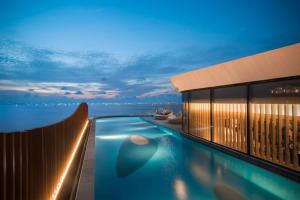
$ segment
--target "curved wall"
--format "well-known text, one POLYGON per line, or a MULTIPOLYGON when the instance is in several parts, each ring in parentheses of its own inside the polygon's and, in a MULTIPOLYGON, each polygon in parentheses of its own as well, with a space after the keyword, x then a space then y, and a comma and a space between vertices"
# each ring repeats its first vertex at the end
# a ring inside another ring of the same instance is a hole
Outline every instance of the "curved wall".
POLYGON ((85 103, 81 103, 74 113, 63 121, 48 126, 20 132, 0 133, 0 199, 69 199, 74 197, 74 191, 76 194, 76 183, 81 164, 81 155, 84 150, 84 146, 88 133, 88 105, 85 103))

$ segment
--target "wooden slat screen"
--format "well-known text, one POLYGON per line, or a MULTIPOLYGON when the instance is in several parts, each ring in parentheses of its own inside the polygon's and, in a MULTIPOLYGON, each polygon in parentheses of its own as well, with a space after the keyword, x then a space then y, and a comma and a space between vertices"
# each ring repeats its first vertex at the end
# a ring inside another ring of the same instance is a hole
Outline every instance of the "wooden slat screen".
POLYGON ((189 103, 189 133, 193 135, 194 136, 199 137, 206 140, 210 140, 210 103, 189 103))
POLYGON ((188 93, 184 93, 182 97, 182 121, 183 119, 182 124, 182 129, 184 132, 188 132, 188 110, 189 102, 188 93))
POLYGON ((246 104, 241 104, 217 103, 213 103, 213 129, 214 133, 213 142, 226 146, 239 151, 246 152, 247 147, 246 136, 246 104))
POLYGON ((299 117, 300 109, 300 104, 260 104, 250 103, 250 128, 251 140, 250 144, 251 150, 251 155, 258 157, 295 170, 300 171, 299 159, 300 153, 299 154, 300 138, 300 115, 299 117))
MULTIPOLYGON (((0 199, 7 200, 22 199, 26 200, 37 199, 50 199, 59 181, 68 159, 70 158, 72 150, 88 120, 88 108, 87 104, 83 103, 77 109, 70 117, 62 121, 52 125, 22 132, 4 133, 0 133, 0 199)), ((58 199, 69 199, 72 192, 69 185, 72 184, 74 177, 70 176, 66 184, 64 183, 58 196, 58 199)), ((84 138, 88 135, 84 133, 84 138)), ((84 147, 81 142, 81 147, 84 147)), ((76 160, 79 155, 76 155, 76 160)), ((76 169, 79 167, 75 165, 76 169)))
POLYGON ((185 95, 189 96, 189 101, 185 101, 185 108, 182 114, 188 114, 188 120, 183 122, 186 128, 185 132, 206 140, 212 139, 213 142, 227 147, 256 157, 288 168, 300 172, 300 78, 294 78, 285 80, 257 83, 208 89, 203 89, 185 92, 185 95), (203 92, 206 91, 206 97, 203 92), (209 130, 212 126, 212 132, 209 130))

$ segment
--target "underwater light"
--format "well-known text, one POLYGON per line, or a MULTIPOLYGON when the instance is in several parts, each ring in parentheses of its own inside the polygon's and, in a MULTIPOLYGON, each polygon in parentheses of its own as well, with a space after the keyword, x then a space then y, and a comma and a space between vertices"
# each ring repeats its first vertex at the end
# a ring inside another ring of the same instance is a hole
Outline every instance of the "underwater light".
POLYGON ((149 141, 146 137, 139 135, 132 135, 131 134, 130 139, 134 144, 141 145, 145 145, 149 143, 149 141))
POLYGON ((128 137, 128 135, 126 134, 121 134, 117 135, 106 135, 96 136, 97 139, 104 140, 115 140, 124 139, 128 137))

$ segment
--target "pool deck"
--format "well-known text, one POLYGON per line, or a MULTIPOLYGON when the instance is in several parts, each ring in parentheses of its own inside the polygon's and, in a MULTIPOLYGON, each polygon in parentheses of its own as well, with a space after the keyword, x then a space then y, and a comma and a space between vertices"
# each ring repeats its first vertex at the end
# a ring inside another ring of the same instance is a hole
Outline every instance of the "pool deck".
POLYGON ((94 184, 95 164, 95 121, 93 118, 91 121, 91 127, 87 143, 86 150, 84 157, 84 159, 80 178, 78 188, 76 199, 79 200, 87 200, 94 199, 94 184))

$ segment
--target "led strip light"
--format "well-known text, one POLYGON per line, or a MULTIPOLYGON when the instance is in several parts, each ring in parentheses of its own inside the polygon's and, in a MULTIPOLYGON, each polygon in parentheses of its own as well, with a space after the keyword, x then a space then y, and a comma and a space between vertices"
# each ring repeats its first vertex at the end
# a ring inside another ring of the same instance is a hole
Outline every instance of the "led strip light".
POLYGON ((63 172, 55 189, 52 193, 50 197, 51 200, 53 200, 57 199, 57 197, 61 188, 65 178, 68 172, 74 158, 76 154, 82 139, 88 125, 88 120, 87 120, 81 131, 79 139, 78 139, 76 144, 68 161, 66 167, 65 167, 63 172))

